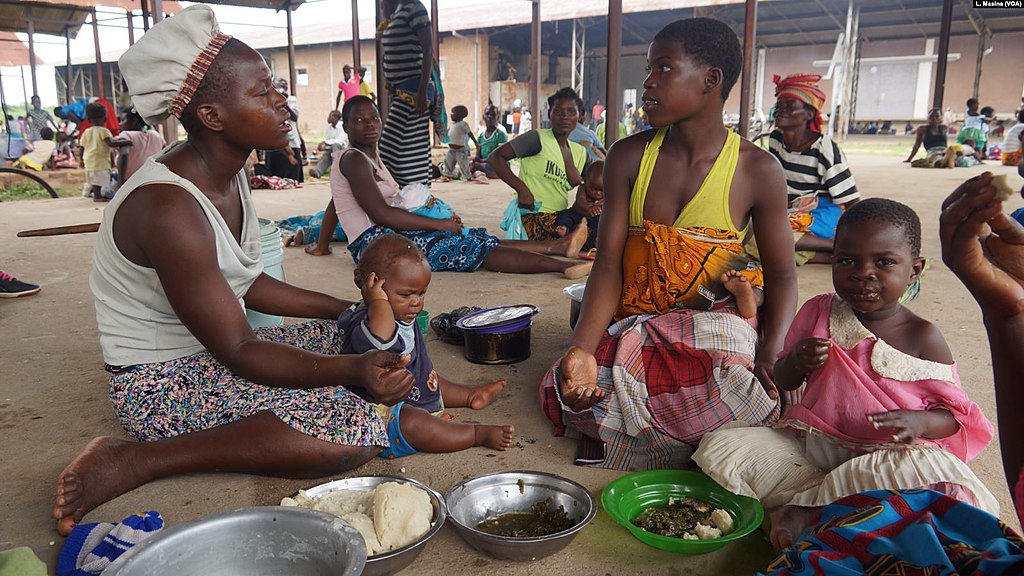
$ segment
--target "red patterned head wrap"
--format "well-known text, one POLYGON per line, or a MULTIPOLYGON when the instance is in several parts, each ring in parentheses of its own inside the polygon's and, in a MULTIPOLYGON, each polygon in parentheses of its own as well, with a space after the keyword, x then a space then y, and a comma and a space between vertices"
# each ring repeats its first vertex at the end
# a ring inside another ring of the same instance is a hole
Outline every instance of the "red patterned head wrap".
POLYGON ((815 116, 809 123, 808 128, 819 132, 823 124, 821 113, 826 97, 825 93, 818 87, 818 83, 821 79, 821 75, 811 74, 792 74, 784 78, 774 74, 773 80, 776 86, 775 95, 777 99, 785 97, 800 101, 816 109, 815 116))

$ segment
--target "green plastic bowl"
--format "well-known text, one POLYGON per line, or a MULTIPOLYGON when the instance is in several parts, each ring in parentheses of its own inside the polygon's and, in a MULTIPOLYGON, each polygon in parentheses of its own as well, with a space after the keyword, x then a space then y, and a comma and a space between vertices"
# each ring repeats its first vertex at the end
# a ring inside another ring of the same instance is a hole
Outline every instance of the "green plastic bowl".
POLYGON ((756 499, 737 495, 729 492, 703 473, 679 470, 653 470, 630 474, 617 479, 604 488, 601 499, 602 505, 608 514, 631 532, 634 537, 655 548, 678 553, 693 554, 707 553, 720 548, 749 534, 760 526, 764 517, 764 510, 756 499), (734 531, 720 538, 708 540, 686 540, 650 533, 631 523, 646 508, 668 504, 669 497, 678 498, 685 496, 696 498, 706 502, 715 508, 725 509, 734 519, 734 531))

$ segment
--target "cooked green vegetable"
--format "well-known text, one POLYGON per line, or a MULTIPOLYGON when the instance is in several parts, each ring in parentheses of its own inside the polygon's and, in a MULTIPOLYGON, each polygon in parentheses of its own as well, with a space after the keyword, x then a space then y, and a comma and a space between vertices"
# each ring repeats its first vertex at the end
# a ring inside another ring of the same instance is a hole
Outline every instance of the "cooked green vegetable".
POLYGON ((552 507, 552 497, 532 505, 529 512, 517 512, 503 514, 489 518, 478 524, 477 529, 489 534, 510 537, 536 537, 549 535, 564 531, 576 525, 576 521, 569 518, 563 506, 552 507))
POLYGON ((679 538, 695 539, 694 532, 698 523, 708 526, 713 526, 711 518, 712 507, 703 501, 688 497, 677 499, 671 498, 667 505, 653 507, 646 509, 631 522, 646 531, 670 537, 679 538))

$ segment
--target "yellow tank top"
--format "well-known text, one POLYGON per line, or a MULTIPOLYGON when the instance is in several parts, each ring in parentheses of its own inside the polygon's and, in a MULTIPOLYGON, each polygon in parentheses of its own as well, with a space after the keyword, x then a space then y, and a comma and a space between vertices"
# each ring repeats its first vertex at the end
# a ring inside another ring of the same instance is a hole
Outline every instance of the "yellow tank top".
MULTIPOLYGON (((729 204, 730 190, 739 155, 740 139, 736 133, 729 131, 724 145, 711 169, 693 198, 684 206, 673 224, 676 228, 693 227, 710 228, 734 232, 742 239, 743 235, 735 226, 732 220, 729 204)), ((643 216, 645 200, 651 178, 667 129, 662 127, 647 145, 640 163, 639 171, 631 194, 629 210, 629 226, 643 226, 643 216)))

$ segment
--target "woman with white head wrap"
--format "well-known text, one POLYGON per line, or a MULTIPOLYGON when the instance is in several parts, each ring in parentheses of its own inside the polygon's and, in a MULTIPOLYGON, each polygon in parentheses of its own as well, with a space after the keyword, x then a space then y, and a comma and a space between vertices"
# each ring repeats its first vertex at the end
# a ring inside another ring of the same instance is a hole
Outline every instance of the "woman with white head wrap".
POLYGON ((259 53, 220 32, 210 7, 198 4, 155 26, 124 54, 119 63, 138 112, 152 124, 175 115, 188 133, 188 138, 147 161, 124 185, 104 213, 96 244, 90 284, 94 294, 104 362, 111 375, 109 394, 123 426, 141 442, 104 437, 93 440, 58 477, 54 515, 59 533, 67 535, 89 510, 149 481, 177 474, 217 470, 294 477, 318 477, 358 467, 388 444, 385 426, 374 410, 346 387, 362 388, 386 404, 395 404, 409 393, 413 379, 403 367, 409 359, 384 352, 342 357, 335 319, 352 303, 294 287, 263 274, 257 217, 242 167, 253 148, 278 149, 288 144, 286 97, 273 89, 271 73, 259 53), (245 319, 244 307, 271 314, 320 320, 253 331, 245 319))

